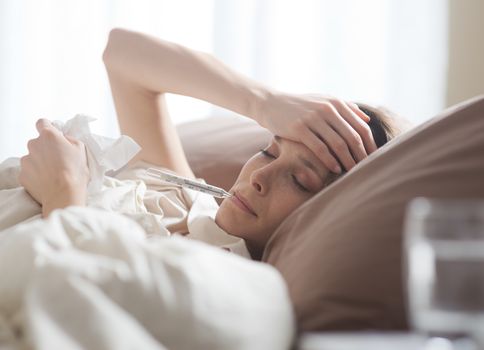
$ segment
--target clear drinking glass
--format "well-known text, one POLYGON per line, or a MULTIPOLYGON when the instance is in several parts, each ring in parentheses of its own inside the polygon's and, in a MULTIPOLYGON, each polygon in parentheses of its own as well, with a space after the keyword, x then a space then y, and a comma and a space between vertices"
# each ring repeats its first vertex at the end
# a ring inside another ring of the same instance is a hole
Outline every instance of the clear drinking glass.
POLYGON ((484 305, 484 200, 434 200, 417 198, 409 204, 405 221, 404 244, 407 274, 408 297, 410 321, 415 330, 432 335, 454 336, 469 335, 479 338, 484 329, 483 325, 484 305))

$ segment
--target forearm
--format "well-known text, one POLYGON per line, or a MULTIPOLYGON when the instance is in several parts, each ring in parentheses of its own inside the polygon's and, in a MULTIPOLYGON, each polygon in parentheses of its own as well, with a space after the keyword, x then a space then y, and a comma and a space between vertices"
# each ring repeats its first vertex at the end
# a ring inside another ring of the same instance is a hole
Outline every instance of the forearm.
POLYGON ((209 54, 189 49, 180 45, 165 41, 146 35, 121 29, 113 29, 110 34, 107 46, 102 57, 108 70, 119 74, 145 89, 155 93, 165 92, 183 95, 203 100, 257 120, 259 107, 271 92, 269 88, 236 72, 209 54))

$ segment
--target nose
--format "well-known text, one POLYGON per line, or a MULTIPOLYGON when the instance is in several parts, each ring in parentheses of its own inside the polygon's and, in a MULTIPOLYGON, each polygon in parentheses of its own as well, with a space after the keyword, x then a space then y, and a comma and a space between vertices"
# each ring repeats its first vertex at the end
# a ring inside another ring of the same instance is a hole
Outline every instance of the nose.
POLYGON ((269 189, 270 185, 269 186, 271 179, 271 173, 270 164, 269 166, 265 166, 254 170, 251 174, 250 178, 250 182, 251 184, 258 193, 262 195, 266 194, 269 189))

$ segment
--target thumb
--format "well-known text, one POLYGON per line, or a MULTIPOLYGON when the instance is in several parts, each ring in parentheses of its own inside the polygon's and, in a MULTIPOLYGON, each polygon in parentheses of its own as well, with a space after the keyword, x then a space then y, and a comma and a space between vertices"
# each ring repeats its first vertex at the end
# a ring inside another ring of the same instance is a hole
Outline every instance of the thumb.
POLYGON ((40 119, 38 119, 36 123, 36 128, 39 133, 39 135, 41 131, 48 128, 54 128, 52 124, 48 119, 42 118, 40 119))

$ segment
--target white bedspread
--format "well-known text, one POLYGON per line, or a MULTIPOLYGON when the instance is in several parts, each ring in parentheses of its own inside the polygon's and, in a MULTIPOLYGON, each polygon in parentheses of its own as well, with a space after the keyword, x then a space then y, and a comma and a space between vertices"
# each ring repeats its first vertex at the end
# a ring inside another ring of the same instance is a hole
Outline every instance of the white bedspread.
POLYGON ((120 215, 92 208, 70 207, 52 213, 47 220, 40 219, 15 226, 0 233, 0 313, 3 323, 0 327, 3 342, 15 342, 40 349, 190 349, 288 349, 293 333, 293 315, 284 282, 275 269, 268 265, 251 261, 206 244, 179 237, 146 240, 144 231, 135 222, 120 215))
MULTIPOLYGON (((254 262, 206 244, 180 237, 147 239, 144 229, 133 220, 122 215, 95 208, 71 207, 63 210, 56 210, 45 220, 38 218, 12 226, 0 232, 0 349, 4 346, 14 349, 145 349, 289 349, 294 333, 294 318, 285 283, 274 268, 266 264, 254 262)), ((27 217, 37 210, 33 205, 25 208, 27 217)), ((14 192, 2 191, 4 195, 14 192)), ((10 187, 4 183, 3 188, 10 187)))

